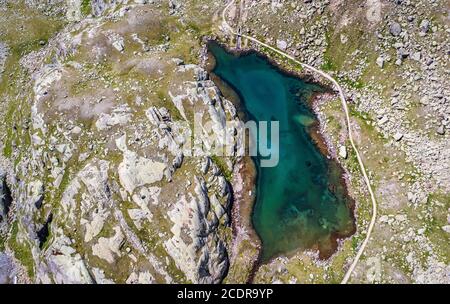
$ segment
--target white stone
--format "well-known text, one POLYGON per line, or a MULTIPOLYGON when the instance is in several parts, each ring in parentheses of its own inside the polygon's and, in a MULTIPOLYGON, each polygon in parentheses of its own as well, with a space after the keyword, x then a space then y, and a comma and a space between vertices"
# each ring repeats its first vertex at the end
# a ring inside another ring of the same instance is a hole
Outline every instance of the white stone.
POLYGON ((389 120, 387 116, 383 116, 379 121, 378 124, 381 125, 385 124, 389 120))
POLYGON ((276 44, 278 49, 285 51, 287 47, 287 42, 283 40, 277 40, 276 44))
POLYGON ((87 242, 91 241, 93 238, 99 234, 103 227, 107 216, 107 213, 103 210, 99 210, 101 211, 95 212, 92 216, 92 221, 88 221, 84 219, 83 218, 80 222, 85 225, 86 229, 84 241, 87 242))
MULTIPOLYGON (((81 257, 81 255, 77 253, 75 249, 69 246, 71 242, 67 237, 63 236, 64 237, 56 237, 48 251, 48 256, 49 264, 51 265, 54 282, 58 284, 71 284, 94 283, 88 271, 84 261, 81 257), (50 253, 58 252, 61 254, 55 255, 50 253)), ((57 235, 62 232, 57 229, 56 231, 51 231, 57 235)))
POLYGON ((379 222, 383 223, 387 223, 388 221, 388 217, 387 215, 383 215, 379 218, 379 222))
POLYGON ((384 58, 380 56, 380 58, 379 56, 376 60, 376 64, 381 68, 385 67, 384 66, 384 58))
POLYGON ((124 240, 124 235, 119 227, 114 227, 115 235, 109 238, 100 237, 97 244, 92 247, 92 253, 100 258, 105 260, 109 263, 113 263, 117 256, 121 256, 120 248, 124 240))
POLYGON ((347 151, 345 146, 340 146, 339 151, 339 156, 342 158, 346 159, 348 155, 347 156, 347 151))
POLYGON ((420 61, 421 57, 421 53, 419 52, 414 52, 411 57, 413 60, 420 61))
POLYGON ((104 130, 117 125, 124 125, 129 122, 132 116, 129 112, 128 113, 129 109, 128 107, 120 107, 118 108, 113 110, 112 114, 100 113, 99 118, 96 122, 96 126, 99 131, 104 130))
POLYGON ((114 48, 115 48, 120 52, 122 52, 124 49, 124 44, 123 39, 119 39, 115 40, 112 44, 114 48))
POLYGON ((403 134, 399 132, 395 133, 393 137, 395 141, 399 141, 403 138, 403 134))
POLYGON ((121 162, 118 167, 119 178, 122 185, 128 193, 132 194, 135 188, 141 186, 159 181, 161 181, 164 175, 164 172, 167 166, 165 163, 155 161, 138 156, 137 153, 128 150, 126 146, 126 134, 124 136, 116 140, 116 146, 124 152, 122 164, 121 162))
POLYGON ((441 227, 443 231, 448 232, 446 233, 450 233, 450 225, 446 225, 441 227))

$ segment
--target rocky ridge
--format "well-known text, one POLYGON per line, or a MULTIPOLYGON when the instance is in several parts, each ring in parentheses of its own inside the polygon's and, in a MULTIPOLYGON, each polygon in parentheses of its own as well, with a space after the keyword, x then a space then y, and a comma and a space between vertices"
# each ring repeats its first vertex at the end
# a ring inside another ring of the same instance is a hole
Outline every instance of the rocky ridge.
POLYGON ((233 105, 222 96, 203 68, 196 64, 184 64, 184 60, 172 56, 180 52, 169 44, 162 33, 163 44, 156 44, 159 38, 145 31, 149 25, 164 26, 164 21, 155 19, 158 8, 139 4, 122 5, 119 1, 112 7, 98 1, 91 2, 92 18, 79 18, 83 13, 79 1, 74 1, 66 10, 68 14, 76 10, 75 17, 79 22, 68 25, 40 49, 20 58, 20 64, 29 72, 31 83, 21 88, 29 107, 30 119, 17 131, 22 138, 29 138, 29 143, 22 142, 11 146, 10 158, 15 160, 15 167, 0 178, 17 179, 10 184, 12 210, 7 210, 2 199, 2 223, 8 221, 4 242, 6 251, 27 269, 27 273, 15 278, 21 281, 29 280, 40 283, 162 283, 183 282, 220 283, 230 267, 227 248, 231 238, 230 216, 231 204, 231 189, 223 171, 234 163, 230 160, 213 159, 208 156, 191 157, 185 154, 185 127, 195 115, 212 122, 214 129, 225 129, 225 120, 238 120, 233 105))

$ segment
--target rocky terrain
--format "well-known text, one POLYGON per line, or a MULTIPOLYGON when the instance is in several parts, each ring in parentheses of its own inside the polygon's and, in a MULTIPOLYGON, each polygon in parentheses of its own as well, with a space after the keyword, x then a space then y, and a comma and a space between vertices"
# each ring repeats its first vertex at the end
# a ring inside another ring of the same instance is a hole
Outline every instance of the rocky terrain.
MULTIPOLYGON (((181 48, 191 34, 176 21, 171 21, 169 8, 160 4, 118 3, 111 5, 99 1, 91 2, 89 16, 83 15, 84 3, 74 2, 64 12, 78 22, 68 23, 50 38, 38 42, 39 47, 21 56, 6 82, 18 94, 17 98, 5 88, 3 92, 3 107, 9 108, 4 126, 10 129, 2 135, 4 164, 0 173, 3 197, 1 206, 2 240, 2 258, 5 262, 1 280, 47 283, 162 283, 183 282, 220 283, 229 267, 227 249, 231 240, 230 216, 231 189, 225 175, 229 164, 205 156, 184 157, 184 128, 195 114, 216 124, 212 128, 225 129, 225 120, 236 119, 234 106, 222 96, 203 68, 198 65, 201 54, 199 46, 193 53, 199 59, 185 64, 186 55, 181 48), (178 31, 179 38, 172 43, 168 31, 178 31), (13 265, 24 270, 19 276, 13 265)), ((39 9, 25 2, 26 9, 39 9)))
MULTIPOLYGON (((301 252, 277 258, 266 264, 253 268, 259 245, 249 225, 252 180, 246 180, 247 162, 237 157, 190 156, 186 149, 185 132, 191 131, 194 116, 213 123, 212 129, 226 131, 225 120, 239 121, 235 107, 218 83, 211 80, 206 66, 204 37, 212 35, 232 48, 237 41, 225 33, 220 15, 227 1, 123 0, 116 1, 94 0, 0 0, 0 150, 0 283, 184 283, 257 282, 314 283, 339 282, 364 237, 371 209, 354 155, 348 145, 344 118, 337 96, 323 96, 315 105, 322 131, 330 145, 330 156, 340 159, 347 172, 351 194, 356 200, 357 234, 341 243, 339 251, 326 261, 318 260, 316 252, 301 252)), ((300 60, 327 71, 339 80, 351 102, 352 126, 377 196, 379 214, 372 238, 350 281, 357 283, 450 283, 450 180, 449 29, 448 2, 439 0, 351 1, 306 0, 302 1, 267 0, 261 1, 242 0, 232 7, 227 17, 232 25, 295 56, 300 60)), ((299 69, 264 49, 259 50, 293 71, 299 69)), ((244 40, 241 47, 257 47, 244 40)))
MULTIPOLYGON (((242 31, 279 48, 303 61, 330 73, 345 87, 347 97, 351 100, 352 128, 376 190, 380 215, 367 250, 353 277, 353 282, 450 282, 448 225, 450 212, 449 179, 450 152, 449 123, 450 117, 448 63, 449 28, 448 3, 444 1, 371 1, 324 1, 240 1, 238 6, 231 8, 228 18, 242 31)), ((268 265, 262 265, 255 279, 267 282, 318 282, 339 281, 338 269, 349 264, 347 252, 354 252, 364 236, 369 218, 370 206, 365 188, 361 182, 355 157, 351 151, 347 158, 346 140, 345 121, 337 98, 330 97, 316 105, 316 110, 321 118, 321 127, 331 146, 330 151, 340 151, 340 157, 349 174, 354 196, 357 200, 358 232, 351 241, 343 242, 340 253, 325 263, 315 261, 309 253, 298 253, 293 257, 276 259, 268 265)), ((290 63, 280 59, 280 64, 290 68, 290 63)), ((244 40, 243 47, 257 47, 244 40)), ((336 152, 331 156, 338 157, 336 152)))

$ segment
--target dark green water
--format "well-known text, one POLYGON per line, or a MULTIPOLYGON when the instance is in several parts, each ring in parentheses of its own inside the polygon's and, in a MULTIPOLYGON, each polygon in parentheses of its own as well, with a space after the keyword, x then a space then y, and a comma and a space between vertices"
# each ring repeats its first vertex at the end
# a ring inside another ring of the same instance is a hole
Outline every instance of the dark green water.
POLYGON ((323 91, 323 87, 308 83, 282 72, 257 53, 249 53, 238 56, 230 53, 216 43, 210 43, 209 50, 215 58, 216 64, 213 73, 235 90, 244 106, 247 118, 257 121, 279 121, 280 127, 279 164, 274 167, 260 167, 260 156, 254 158, 258 172, 256 201, 253 213, 253 225, 263 244, 262 258, 264 261, 280 254, 287 254, 297 249, 320 249, 320 257, 327 257, 335 251, 337 238, 350 235, 354 232, 354 222, 352 214, 353 201, 348 196, 342 180, 342 170, 336 162, 328 160, 318 149, 310 136, 311 123, 318 121, 306 101, 312 93, 323 91))

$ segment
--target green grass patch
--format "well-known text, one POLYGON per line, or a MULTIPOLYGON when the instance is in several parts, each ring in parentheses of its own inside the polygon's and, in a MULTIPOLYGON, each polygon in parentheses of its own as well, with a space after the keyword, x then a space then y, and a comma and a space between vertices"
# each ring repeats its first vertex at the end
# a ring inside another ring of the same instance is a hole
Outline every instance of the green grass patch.
POLYGON ((450 239, 449 234, 442 229, 443 226, 448 225, 447 218, 447 210, 450 209, 450 193, 433 193, 428 196, 425 207, 431 216, 426 218, 427 229, 425 233, 432 243, 435 250, 444 260, 446 264, 450 262, 450 239))
POLYGON ((325 71, 336 71, 337 69, 336 65, 331 61, 333 60, 329 57, 330 56, 326 54, 325 53, 323 62, 321 66, 321 69, 325 71))
POLYGON ((227 165, 226 164, 224 159, 220 157, 214 155, 212 156, 211 157, 212 161, 217 165, 223 174, 226 179, 230 182, 232 179, 232 172, 229 170, 227 165))
POLYGON ((82 0, 80 8, 81 13, 85 16, 86 16, 92 13, 92 9, 91 5, 90 0, 82 0))
POLYGON ((353 80, 347 77, 342 77, 344 78, 340 79, 341 82, 354 89, 361 89, 366 85, 360 80, 353 80))
POLYGON ((4 235, 2 234, 0 234, 0 251, 4 251, 5 249, 5 245, 6 239, 4 235))
POLYGON ((170 99, 170 97, 166 94, 164 90, 161 89, 156 92, 157 98, 158 98, 158 102, 156 102, 155 106, 164 107, 168 110, 170 114, 173 121, 183 121, 184 119, 178 109, 173 103, 170 99))

